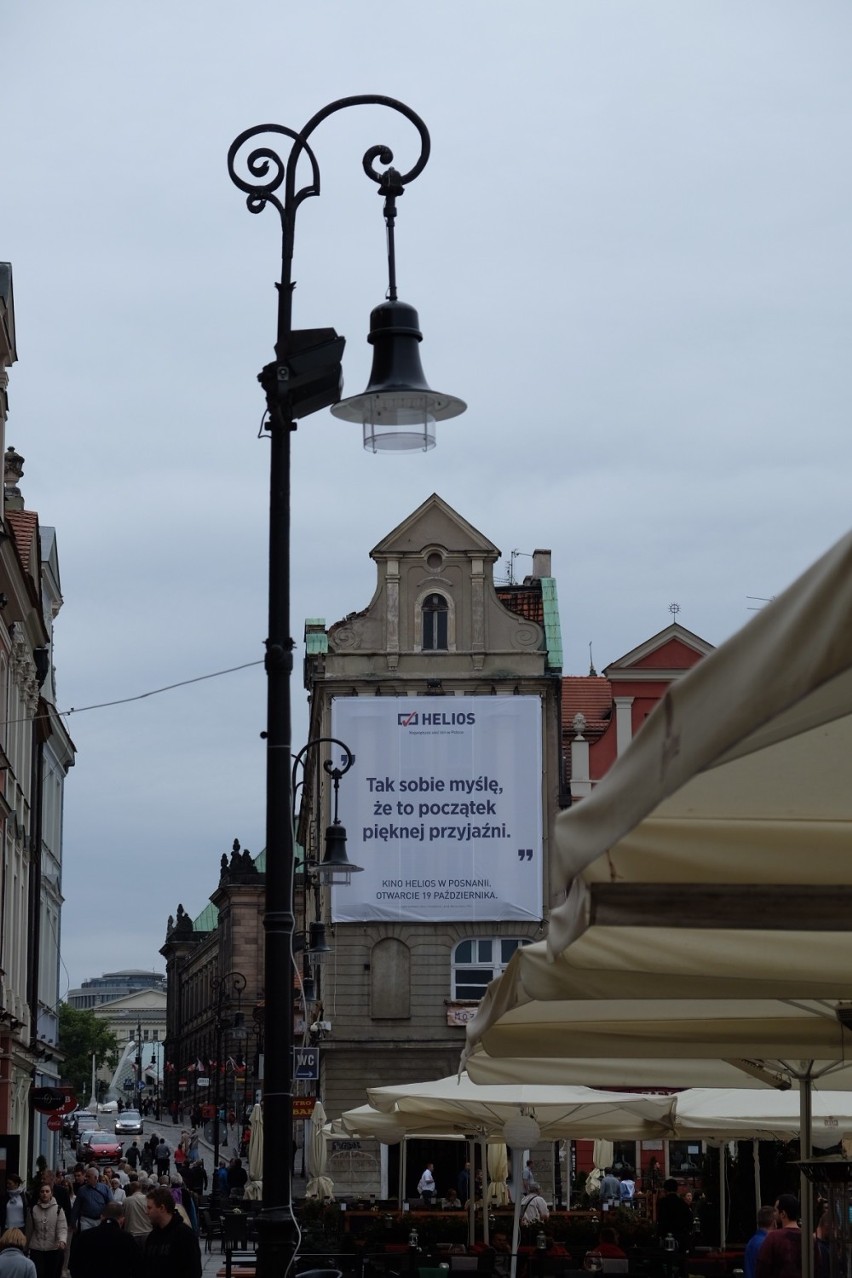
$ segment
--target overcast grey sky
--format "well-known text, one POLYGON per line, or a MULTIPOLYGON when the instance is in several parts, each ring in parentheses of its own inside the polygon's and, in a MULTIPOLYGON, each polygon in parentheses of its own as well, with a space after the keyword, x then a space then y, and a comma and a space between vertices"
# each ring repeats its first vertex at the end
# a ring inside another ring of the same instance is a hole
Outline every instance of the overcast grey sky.
MULTIPOLYGON (((384 458, 362 452, 359 429, 317 414, 295 436, 293 615, 297 641, 306 615, 334 620, 368 603, 375 583, 368 549, 435 490, 504 551, 552 547, 569 673, 586 673, 590 640, 598 670, 667 624, 675 600, 681 623, 717 644, 749 619, 747 595, 773 596, 848 528, 852 398, 852 170, 850 166, 852 8, 842 0, 526 0, 244 2, 213 0, 5 0, 0 13, 5 122, 0 173, 0 258, 13 262, 18 334, 7 437, 25 456, 24 500, 57 530, 65 605, 57 624, 58 700, 62 709, 117 699, 261 658, 265 630, 268 443, 256 438, 264 404, 254 377, 273 352, 280 230, 273 210, 252 218, 226 172, 226 150, 239 131, 267 120, 298 128, 327 101, 357 92, 398 96, 423 116, 432 134, 433 158, 400 203, 397 238, 400 296, 420 309, 423 364, 432 386, 466 399, 469 412, 442 427, 432 454, 384 458)), ((115 967, 159 967, 166 920, 180 900, 193 915, 203 907, 234 836, 255 852, 263 845, 265 677, 260 666, 135 703, 69 717, 80 757, 67 782, 63 956, 70 985, 115 967)), ((369 369, 368 316, 386 287, 381 203, 359 168, 366 147, 388 141, 404 169, 414 157, 414 133, 387 110, 356 109, 325 123, 314 137, 324 194, 302 205, 297 230, 295 324, 345 333, 347 394, 363 389, 369 369)), ((305 740, 297 649, 295 744, 305 740)))

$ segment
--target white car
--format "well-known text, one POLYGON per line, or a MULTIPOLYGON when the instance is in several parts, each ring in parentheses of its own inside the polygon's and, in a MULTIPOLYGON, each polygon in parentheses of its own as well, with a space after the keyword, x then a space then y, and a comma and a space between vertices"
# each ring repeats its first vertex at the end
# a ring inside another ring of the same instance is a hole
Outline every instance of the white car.
POLYGON ((126 1109, 116 1116, 114 1129, 116 1135, 141 1135, 143 1132, 143 1120, 139 1111, 132 1109, 126 1109))

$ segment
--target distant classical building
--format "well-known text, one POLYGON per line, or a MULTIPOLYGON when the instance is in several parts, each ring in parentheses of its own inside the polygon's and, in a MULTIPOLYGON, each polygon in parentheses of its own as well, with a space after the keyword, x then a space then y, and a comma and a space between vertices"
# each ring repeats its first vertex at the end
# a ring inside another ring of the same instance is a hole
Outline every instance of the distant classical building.
MULTIPOLYGON (((97 1019, 106 1023, 118 1042, 120 1057, 115 1071, 102 1068, 99 1077, 104 1086, 106 1100, 122 1099, 129 1104, 145 1095, 152 1097, 162 1083, 164 1062, 163 1052, 167 1023, 167 994, 164 978, 159 978, 158 983, 97 1004, 92 1010, 97 1019)), ((133 973, 115 974, 132 977, 133 973)))
POLYGON ((83 981, 81 987, 69 991, 66 1000, 70 1006, 83 1010, 90 1010, 106 1003, 110 1003, 141 991, 154 990, 165 991, 166 979, 164 974, 145 970, 130 969, 108 973, 83 981))

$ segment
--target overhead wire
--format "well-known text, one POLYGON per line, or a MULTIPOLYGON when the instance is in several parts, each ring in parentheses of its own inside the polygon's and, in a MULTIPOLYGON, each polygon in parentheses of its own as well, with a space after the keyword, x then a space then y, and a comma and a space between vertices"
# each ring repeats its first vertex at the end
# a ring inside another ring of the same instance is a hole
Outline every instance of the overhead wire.
MULTIPOLYGON (((263 658, 203 675, 193 677, 152 689, 142 693, 79 707, 71 707, 65 710, 60 710, 55 707, 51 707, 52 712, 61 717, 67 718, 76 714, 127 704, 149 698, 173 690, 226 675, 263 664, 263 658)), ((11 719, 3 722, 2 727, 8 727, 14 724, 48 719, 49 715, 44 714, 20 719, 11 719)))

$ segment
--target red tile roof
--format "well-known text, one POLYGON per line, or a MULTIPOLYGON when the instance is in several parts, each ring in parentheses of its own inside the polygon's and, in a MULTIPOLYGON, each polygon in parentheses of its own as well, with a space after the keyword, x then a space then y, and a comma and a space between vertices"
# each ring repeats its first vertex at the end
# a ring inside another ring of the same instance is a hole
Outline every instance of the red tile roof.
POLYGON ((499 601, 509 610, 526 619, 544 626, 544 614, 542 593, 540 583, 533 585, 503 585, 495 587, 499 601))
POLYGON ((36 512, 27 510, 7 510, 5 512, 5 518, 13 532, 18 551, 24 571, 29 572, 31 568, 30 559, 32 551, 35 545, 35 534, 38 527, 38 516, 36 512))
POLYGON ((563 732, 567 734, 573 733, 572 722, 577 713, 583 713, 587 725, 584 735, 590 734, 599 735, 609 726, 612 713, 612 687, 609 680, 602 676, 565 676, 562 681, 562 710, 563 732))

